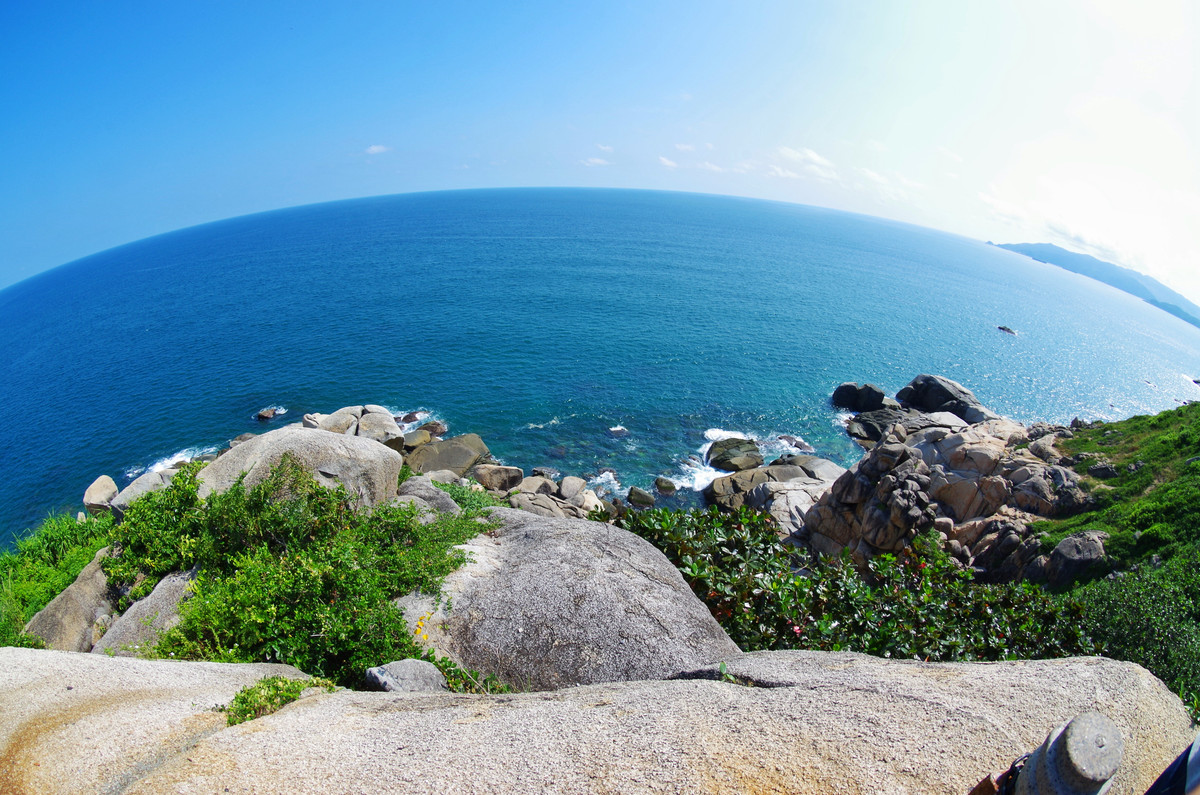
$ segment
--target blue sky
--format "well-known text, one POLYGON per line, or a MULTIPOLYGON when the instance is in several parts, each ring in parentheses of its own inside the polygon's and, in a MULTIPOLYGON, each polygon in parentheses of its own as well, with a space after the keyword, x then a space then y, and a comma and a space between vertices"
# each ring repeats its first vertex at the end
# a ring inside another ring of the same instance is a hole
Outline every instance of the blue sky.
POLYGON ((275 2, 138 3, 4 3, 0 14, 0 287, 108 247, 189 225, 269 209, 358 196, 471 187, 550 185, 634 187, 756 196, 869 213, 999 242, 1053 242, 1149 273, 1200 303, 1200 53, 1196 4, 1184 1, 1014 0, 1004 3, 920 2, 743 2, 477 3, 275 2))

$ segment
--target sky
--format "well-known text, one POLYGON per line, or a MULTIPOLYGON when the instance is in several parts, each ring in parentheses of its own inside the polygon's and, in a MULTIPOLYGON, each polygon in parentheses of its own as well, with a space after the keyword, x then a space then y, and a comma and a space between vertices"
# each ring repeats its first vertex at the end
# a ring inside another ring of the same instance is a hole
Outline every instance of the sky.
POLYGON ((443 189, 524 186, 596 186, 688 191, 767 198, 881 216, 994 242, 1049 242, 1147 273, 1200 304, 1200 3, 1184 0, 1007 0, 1002 3, 918 0, 546 2, 223 2, 14 2, 0 6, 0 288, 99 250, 195 224, 284 207, 355 197, 443 189))

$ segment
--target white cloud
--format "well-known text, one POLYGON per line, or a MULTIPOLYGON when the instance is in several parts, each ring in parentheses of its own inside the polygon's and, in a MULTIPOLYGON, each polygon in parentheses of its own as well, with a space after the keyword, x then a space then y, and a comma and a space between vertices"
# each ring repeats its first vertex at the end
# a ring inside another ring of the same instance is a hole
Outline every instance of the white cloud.
MULTIPOLYGON (((809 148, 797 149, 785 146, 780 146, 777 153, 788 160, 799 164, 802 172, 821 180, 829 182, 841 181, 834 163, 809 148)), ((775 174, 779 177, 784 174, 775 174)), ((780 170, 792 172, 786 169, 780 170)))
POLYGON ((590 167, 611 165, 610 161, 597 157, 590 157, 580 161, 581 164, 590 167))
POLYGON ((596 143, 596 147, 603 152, 610 153, 614 151, 614 149, 611 145, 597 144, 596 143))
POLYGON ((375 155, 384 153, 390 151, 390 147, 378 144, 374 144, 367 147, 364 151, 365 154, 370 155, 375 155))
POLYGON ((878 173, 866 168, 859 168, 858 170, 864 177, 878 185, 887 186, 891 184, 890 180, 878 173))
POLYGON ((957 163, 961 163, 964 162, 963 157, 950 150, 943 146, 939 146, 937 150, 939 154, 957 163))
POLYGON ((799 179, 801 175, 788 169, 782 167, 776 164, 770 164, 767 169, 767 175, 773 177, 778 177, 792 179, 799 179))
POLYGON ((708 161, 704 161, 697 166, 697 168, 718 173, 722 173, 729 170, 708 161))
POLYGON ((695 151, 695 146, 690 144, 682 143, 676 143, 674 146, 678 151, 689 152, 695 151))
POLYGON ((659 156, 658 161, 659 159, 660 164, 668 168, 677 168, 679 164, 663 156, 659 156))

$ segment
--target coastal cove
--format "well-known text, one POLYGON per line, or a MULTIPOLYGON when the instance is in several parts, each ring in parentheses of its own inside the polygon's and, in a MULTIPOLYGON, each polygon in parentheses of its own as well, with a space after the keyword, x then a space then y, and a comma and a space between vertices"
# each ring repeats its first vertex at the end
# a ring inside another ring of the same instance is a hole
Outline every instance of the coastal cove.
POLYGON ((0 490, 0 545, 56 510, 73 509, 92 476, 107 471, 121 487, 155 463, 217 449, 241 433, 264 430, 254 414, 267 405, 288 408, 270 427, 367 399, 401 412, 423 408, 458 432, 478 432, 501 462, 593 478, 614 469, 620 490, 651 487, 656 475, 699 486, 705 475, 688 462, 720 431, 768 441, 786 433, 804 440, 823 457, 847 467, 861 456, 827 397, 844 380, 872 381, 893 394, 917 372, 937 372, 968 385, 996 412, 1024 422, 1117 418, 1169 408, 1200 396, 1200 331, 1113 288, 984 244, 912 226, 808 207, 744 199, 632 191, 527 189, 403 195, 298 208, 210 224, 113 249, 25 281, 0 293, 0 405, 15 419, 0 431, 0 448, 12 468, 0 490), (51 434, 45 419, 52 409, 69 421, 51 434))

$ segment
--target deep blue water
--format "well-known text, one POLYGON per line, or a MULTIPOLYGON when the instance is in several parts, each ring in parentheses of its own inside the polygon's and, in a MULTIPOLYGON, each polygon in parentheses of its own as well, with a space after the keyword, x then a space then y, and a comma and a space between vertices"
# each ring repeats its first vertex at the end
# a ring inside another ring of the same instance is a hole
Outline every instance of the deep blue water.
POLYGON ((622 487, 650 484, 658 473, 695 482, 686 460, 705 444, 705 431, 723 429, 770 439, 781 433, 800 435, 826 456, 847 465, 858 457, 827 398, 841 380, 873 381, 892 393, 921 371, 943 374, 963 382, 998 412, 1024 421, 1111 418, 1160 410, 1200 396, 1200 330, 1108 286, 985 244, 918 227, 811 207, 726 197, 621 190, 513 189, 398 195, 287 209, 195 227, 116 248, 55 269, 0 292, 0 457, 0 544, 54 510, 77 510, 86 485, 105 472, 124 485, 139 471, 185 451, 215 448, 239 433, 266 429, 252 415, 269 404, 289 409, 267 428, 357 402, 381 403, 400 411, 423 408, 449 423, 452 433, 479 432, 499 459, 526 468, 543 465, 586 477, 614 467, 622 487), (610 438, 607 428, 627 427, 626 438, 610 438))

